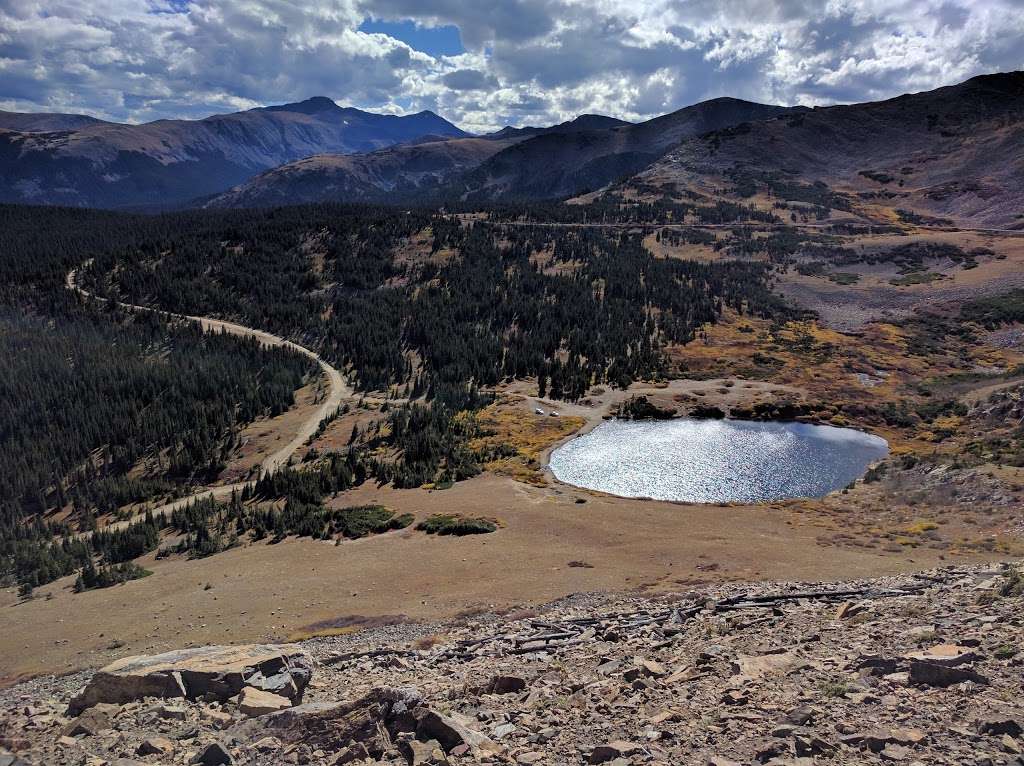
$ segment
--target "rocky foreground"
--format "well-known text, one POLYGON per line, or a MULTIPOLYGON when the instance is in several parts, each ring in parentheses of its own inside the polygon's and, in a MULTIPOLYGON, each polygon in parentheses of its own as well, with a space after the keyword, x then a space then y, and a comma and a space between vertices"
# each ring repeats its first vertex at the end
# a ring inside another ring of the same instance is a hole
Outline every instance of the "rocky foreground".
POLYGON ((758 764, 1024 764, 1024 650, 1024 572, 1017 563, 954 568, 841 584, 773 583, 734 585, 668 598, 574 596, 532 612, 481 616, 431 625, 405 624, 294 645, 202 648, 121 660, 97 672, 34 680, 0 694, 0 765, 335 764, 374 762, 401 764, 758 764))

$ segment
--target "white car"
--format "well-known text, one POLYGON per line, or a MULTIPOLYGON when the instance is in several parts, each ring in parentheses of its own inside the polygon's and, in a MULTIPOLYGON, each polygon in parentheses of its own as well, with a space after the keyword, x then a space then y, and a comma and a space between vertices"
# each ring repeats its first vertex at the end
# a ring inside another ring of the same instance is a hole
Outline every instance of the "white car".
POLYGON ((536 415, 543 415, 545 414, 544 410, 538 407, 534 409, 536 415))

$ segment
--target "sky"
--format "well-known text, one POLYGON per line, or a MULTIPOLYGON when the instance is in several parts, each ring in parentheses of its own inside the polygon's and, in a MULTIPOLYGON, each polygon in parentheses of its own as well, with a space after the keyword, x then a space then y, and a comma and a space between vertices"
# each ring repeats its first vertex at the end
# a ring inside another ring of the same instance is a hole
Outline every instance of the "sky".
POLYGON ((979 73, 1024 69, 1024 0, 0 0, 0 110, 77 112, 127 123, 164 118, 191 118, 326 95, 342 105, 398 114, 430 109, 470 131, 491 130, 506 125, 551 124, 590 112, 638 121, 713 97, 730 96, 771 103, 814 105, 872 100, 956 83, 979 73))

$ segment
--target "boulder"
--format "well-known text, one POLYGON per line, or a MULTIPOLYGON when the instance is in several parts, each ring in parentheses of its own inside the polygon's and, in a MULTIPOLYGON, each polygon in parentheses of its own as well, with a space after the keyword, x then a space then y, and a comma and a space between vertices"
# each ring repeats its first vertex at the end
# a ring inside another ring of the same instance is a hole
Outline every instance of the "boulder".
POLYGON ((859 739, 861 745, 872 752, 877 753, 881 752, 888 745, 894 741, 892 732, 885 729, 875 729, 862 734, 859 739))
POLYGON ((1015 737, 1019 737, 1022 733, 1022 727, 1020 723, 1013 718, 1002 716, 993 716, 976 721, 975 727, 979 733, 995 736, 1004 735, 1009 735, 1015 737))
POLYGON ((928 736, 926 732, 915 728, 894 728, 891 733, 892 737, 892 741, 896 744, 906 746, 916 746, 927 740, 928 736))
POLYGON ((491 729, 491 735, 496 739, 500 739, 516 731, 517 727, 513 724, 508 722, 502 723, 495 726, 491 729))
POLYGON ((306 743, 313 747, 331 751, 337 750, 337 742, 362 743, 372 758, 379 758, 390 746, 388 739, 395 738, 402 732, 413 733, 417 727, 411 711, 422 702, 419 693, 412 687, 380 687, 354 700, 303 704, 240 723, 228 729, 230 735, 242 740, 269 733, 285 744, 306 743))
POLYGON ((437 741, 445 754, 460 748, 476 754, 482 751, 497 752, 502 748, 482 733, 469 727, 470 720, 445 715, 426 706, 417 690, 411 687, 380 687, 355 700, 326 703, 303 704, 241 723, 229 729, 230 735, 243 741, 270 730, 281 742, 292 744, 303 743, 315 748, 337 750, 337 742, 361 743, 371 758, 379 758, 389 749, 391 742, 414 737, 421 742, 437 741))
POLYGON ((952 667, 939 663, 924 661, 911 661, 909 680, 914 685, 930 686, 943 688, 957 683, 970 682, 981 684, 985 684, 989 682, 987 678, 968 668, 952 667))
POLYGON ((160 736, 156 736, 145 739, 139 746, 135 752, 139 755, 166 755, 172 753, 175 748, 174 744, 170 739, 160 736))
POLYGON ((289 698, 251 687, 245 687, 238 696, 238 711, 247 717, 256 717, 280 711, 292 707, 289 698))
POLYGON ((655 661, 649 660, 640 656, 635 656, 633 662, 633 668, 625 672, 623 676, 627 681, 632 681, 642 677, 647 678, 659 678, 668 674, 663 665, 655 661))
POLYGON ((861 671, 861 675, 880 676, 896 672, 899 662, 894 658, 879 655, 860 655, 850 666, 851 670, 861 671))
POLYGON ((483 734, 468 727, 464 722, 425 707, 420 707, 412 712, 416 720, 416 737, 421 740, 437 739, 447 753, 458 746, 465 744, 474 752, 481 750, 497 751, 499 747, 483 734))
POLYGON ((817 716, 817 711, 813 708, 805 705, 799 706, 791 710, 785 715, 784 720, 789 723, 795 726, 803 726, 809 723, 817 716))
POLYGON ((96 672, 87 685, 69 704, 68 713, 74 715, 99 703, 124 703, 146 697, 226 700, 238 694, 246 685, 299 701, 312 673, 312 665, 307 655, 295 646, 243 645, 239 646, 212 646, 174 651, 158 655, 140 655, 119 660, 96 672))
POLYGON ((100 703, 87 710, 66 725, 61 732, 63 736, 73 737, 80 736, 94 736, 102 730, 111 728, 111 722, 115 713, 120 709, 118 705, 100 703))
POLYGON ((588 761, 591 764, 599 764, 603 763, 627 756, 640 750, 640 746, 634 743, 623 741, 616 741, 595 747, 591 752, 588 761))
POLYGON ((733 666, 733 673, 752 680, 756 680, 766 676, 777 675, 786 675, 807 666, 807 662, 796 654, 789 651, 783 651, 758 655, 738 655, 733 666))
POLYGON ((503 694, 516 693, 522 691, 526 688, 527 682, 523 677, 504 675, 500 675, 493 678, 488 687, 488 693, 502 695, 503 694))
POLYGON ((329 762, 330 766, 341 766, 356 761, 362 761, 371 757, 369 752, 363 743, 356 743, 345 748, 337 754, 329 762))
POLYGON ((187 718, 187 711, 182 705, 161 705, 154 711, 161 719, 183 721, 187 718))
POLYGON ((841 604, 836 613, 836 619, 841 620, 848 619, 863 612, 868 608, 864 605, 855 603, 848 601, 846 601, 841 604))
POLYGON ((399 744, 399 750, 406 759, 409 766, 425 766, 429 764, 442 764, 448 762, 439 741, 433 740, 422 742, 415 740, 401 740, 399 744))
POLYGON ((191 764, 198 764, 201 766, 233 766, 234 760, 230 753, 225 746, 218 742, 212 742, 200 750, 189 762, 191 764))
POLYGON ((882 761, 891 762, 900 762, 908 760, 911 756, 913 751, 909 748, 905 746, 897 744, 889 744, 879 754, 882 761))
POLYGON ((925 650, 908 654, 906 658, 915 661, 921 661, 953 667, 969 664, 979 659, 977 654, 966 647, 950 644, 938 644, 925 650))
POLYGON ((829 753, 835 750, 835 746, 823 739, 819 737, 801 734, 793 734, 793 747, 797 757, 812 757, 826 753, 829 753))
POLYGON ((789 748, 787 743, 779 740, 763 742, 755 745, 754 760, 759 763, 766 763, 773 762, 789 753, 789 748))
POLYGON ((222 710, 210 709, 206 709, 201 712, 201 717, 216 728, 224 728, 230 725, 234 720, 232 715, 222 710))
POLYGON ((689 682, 697 680, 704 676, 703 672, 695 668, 687 666, 673 673, 663 681, 667 685, 689 682))
POLYGON ((1004 752, 1014 754, 1022 754, 1022 749, 1020 743, 1013 737, 1008 734, 1004 734, 1000 740, 1004 752))

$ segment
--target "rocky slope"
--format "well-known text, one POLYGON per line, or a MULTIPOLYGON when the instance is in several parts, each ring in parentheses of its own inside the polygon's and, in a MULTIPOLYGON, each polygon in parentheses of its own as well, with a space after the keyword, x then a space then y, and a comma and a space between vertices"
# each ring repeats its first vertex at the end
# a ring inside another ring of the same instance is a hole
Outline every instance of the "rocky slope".
POLYGON ((322 201, 347 202, 386 201, 395 202, 415 202, 415 196, 435 193, 462 172, 477 166, 487 158, 522 139, 512 136, 504 138, 463 138, 419 141, 363 154, 320 154, 273 168, 206 202, 206 207, 250 207, 322 201))
POLYGON ((229 188, 266 169, 316 154, 366 152, 429 135, 455 137, 467 134, 430 111, 407 116, 380 115, 342 107, 321 96, 298 103, 213 116, 200 120, 162 120, 136 126, 95 121, 78 124, 62 115, 8 116, 0 117, 0 202, 16 202, 110 207, 136 205, 182 203, 229 188))
POLYGON ((711 131, 754 120, 761 120, 791 111, 785 107, 759 104, 730 98, 719 98, 694 105, 642 123, 595 130, 583 123, 588 129, 544 133, 500 152, 453 185, 452 192, 473 199, 524 198, 552 198, 563 197, 598 188, 618 179, 632 174, 649 165, 682 140, 711 131))
POLYGON ((970 226, 1015 227, 1024 225, 1024 71, 976 77, 958 85, 873 103, 827 107, 711 133, 686 141, 640 174, 634 183, 670 189, 683 188, 705 192, 720 188, 734 188, 741 198, 760 190, 786 200, 787 185, 819 183, 845 194, 867 212, 876 209, 885 217, 921 222, 937 219, 970 226))
POLYGON ((1022 764, 1024 706, 1020 697, 1023 574, 1019 564, 957 567, 859 582, 738 584, 653 600, 635 596, 574 596, 539 610, 500 615, 482 614, 440 624, 401 624, 297 645, 199 649, 120 661, 98 673, 36 679, 0 693, 0 743, 16 754, 0 755, 1 764, 317 764, 372 762, 403 764, 711 764, 1022 764))

